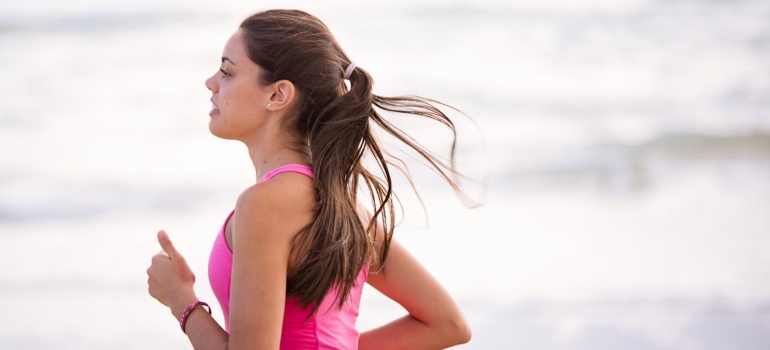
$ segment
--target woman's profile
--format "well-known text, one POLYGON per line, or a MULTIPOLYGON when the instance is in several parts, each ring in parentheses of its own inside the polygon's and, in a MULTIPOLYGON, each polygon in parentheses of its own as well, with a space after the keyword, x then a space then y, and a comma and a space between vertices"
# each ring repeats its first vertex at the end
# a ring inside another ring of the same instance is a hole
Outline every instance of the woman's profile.
POLYGON ((198 300, 193 287, 196 277, 164 231, 157 233, 162 252, 154 256, 148 272, 149 294, 170 309, 195 349, 442 349, 471 340, 471 331, 458 306, 440 284, 394 238, 394 198, 391 173, 395 169, 388 152, 377 142, 376 131, 391 135, 416 151, 456 190, 454 166, 440 162, 379 112, 409 114, 434 119, 455 131, 451 120, 436 106, 436 101, 418 97, 384 97, 372 94, 373 78, 346 55, 328 28, 317 18, 299 10, 269 10, 247 17, 225 45, 219 70, 204 83, 212 93, 209 129, 214 136, 245 143, 256 174, 256 183, 244 190, 216 236, 210 257, 208 272, 210 283, 224 314, 224 327, 211 318, 207 303, 198 300), (367 283, 404 307, 409 314, 377 328, 359 334, 355 327, 363 284, 367 283))

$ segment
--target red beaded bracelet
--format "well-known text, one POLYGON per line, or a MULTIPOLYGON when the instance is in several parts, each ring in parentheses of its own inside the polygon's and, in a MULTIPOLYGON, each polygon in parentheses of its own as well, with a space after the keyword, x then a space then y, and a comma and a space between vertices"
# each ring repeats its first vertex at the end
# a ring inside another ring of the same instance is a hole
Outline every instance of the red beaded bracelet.
POLYGON ((180 318, 180 326, 183 332, 186 334, 185 327, 187 320, 187 319, 189 315, 195 307, 201 306, 204 307, 211 315, 211 310, 210 306, 206 303, 202 301, 196 301, 196 302, 189 305, 184 311, 180 318))

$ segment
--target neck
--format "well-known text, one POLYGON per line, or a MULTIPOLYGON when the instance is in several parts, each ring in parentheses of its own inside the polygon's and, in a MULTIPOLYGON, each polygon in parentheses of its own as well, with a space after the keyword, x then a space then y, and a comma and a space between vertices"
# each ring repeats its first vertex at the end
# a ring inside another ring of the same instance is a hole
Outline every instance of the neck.
POLYGON ((256 141, 246 143, 250 158, 253 164, 257 182, 271 171, 285 164, 310 164, 310 160, 309 156, 301 152, 290 147, 291 143, 290 140, 286 140, 275 137, 260 138, 256 141))

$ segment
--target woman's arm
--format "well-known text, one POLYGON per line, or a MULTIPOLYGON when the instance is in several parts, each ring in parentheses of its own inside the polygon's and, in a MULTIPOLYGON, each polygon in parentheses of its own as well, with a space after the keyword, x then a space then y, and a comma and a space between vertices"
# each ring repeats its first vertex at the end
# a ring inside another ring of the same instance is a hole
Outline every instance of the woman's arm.
POLYGON ((230 297, 230 333, 229 350, 256 349, 279 349, 286 297, 286 284, 293 236, 312 221, 314 193, 311 180, 302 174, 288 173, 257 185, 244 192, 239 199, 235 210, 233 228, 233 249, 234 257, 230 297))
MULTIPOLYGON (((286 174, 247 189, 238 199, 233 217, 232 230, 233 262, 230 298, 230 333, 225 332, 207 312, 197 308, 187 317, 186 332, 194 348, 200 350, 279 349, 286 290, 286 282, 292 237, 312 219, 313 198, 312 184, 301 175, 286 174)), ((149 268, 151 294, 169 308, 177 319, 188 305, 197 301, 192 286, 194 277, 181 256, 169 242, 165 245, 161 240, 161 245, 171 259, 153 258, 153 266, 149 268), (153 294, 152 289, 171 291, 153 294), (178 276, 192 276, 184 278, 178 276)))
POLYGON ((441 349, 467 342, 472 338, 470 329, 457 305, 443 287, 430 275, 428 271, 397 242, 392 240, 387 258, 381 271, 377 274, 371 273, 367 282, 376 289, 405 308, 409 314, 388 324, 361 334, 359 341, 359 350, 384 349, 408 350, 413 349, 441 349))
MULTIPOLYGON (((165 306, 169 307, 175 319, 179 320, 182 314, 187 307, 197 301, 193 286, 195 277, 184 258, 176 249, 168 236, 164 231, 159 231, 158 240, 163 251, 155 255, 152 260, 152 265, 147 269, 149 293, 165 306)), ((196 307, 188 316, 185 329, 189 338, 195 349, 226 349, 228 335, 212 317, 200 307, 196 307)))

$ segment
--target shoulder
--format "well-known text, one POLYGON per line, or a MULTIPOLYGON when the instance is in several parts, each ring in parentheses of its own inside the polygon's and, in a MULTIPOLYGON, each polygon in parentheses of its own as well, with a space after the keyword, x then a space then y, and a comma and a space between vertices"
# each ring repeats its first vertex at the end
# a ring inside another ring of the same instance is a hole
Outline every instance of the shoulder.
MULTIPOLYGON (((385 243, 385 231, 381 225, 380 219, 374 222, 374 226, 367 233, 374 243, 374 247, 378 256, 380 251, 385 243)), ((356 207, 356 211, 361 222, 364 227, 367 228, 373 217, 372 210, 363 202, 359 201, 356 207)), ((381 262, 378 258, 371 262, 370 271, 381 271, 381 262)))
POLYGON ((299 209, 301 206, 311 204, 315 199, 312 180, 304 175, 296 173, 283 173, 267 181, 261 182, 251 186, 242 192, 237 201, 236 208, 247 209, 277 210, 284 209, 299 209))
POLYGON ((237 245, 237 240, 242 240, 246 237, 274 236, 272 238, 290 238, 310 222, 312 218, 315 205, 315 196, 312 180, 305 175, 293 173, 283 173, 269 180, 251 186, 242 192, 236 203, 234 218, 234 245, 237 245))
MULTIPOLYGON (((385 231, 382 225, 382 216, 379 216, 375 222, 373 227, 368 233, 374 241, 378 248, 384 243, 385 237, 385 231)), ((361 221, 365 228, 368 226, 373 218, 373 214, 374 210, 366 203, 358 201, 356 208, 356 211, 361 221)))

